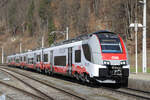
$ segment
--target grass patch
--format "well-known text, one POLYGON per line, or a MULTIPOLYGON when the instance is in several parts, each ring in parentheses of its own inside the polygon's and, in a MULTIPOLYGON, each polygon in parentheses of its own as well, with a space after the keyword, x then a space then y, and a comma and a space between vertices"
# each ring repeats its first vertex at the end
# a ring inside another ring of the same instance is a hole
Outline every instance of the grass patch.
MULTIPOLYGON (((130 67, 130 72, 135 72, 136 71, 135 67, 130 67)), ((142 72, 142 67, 138 67, 138 72, 142 72)), ((150 68, 148 66, 147 69, 147 73, 150 73, 150 68)))

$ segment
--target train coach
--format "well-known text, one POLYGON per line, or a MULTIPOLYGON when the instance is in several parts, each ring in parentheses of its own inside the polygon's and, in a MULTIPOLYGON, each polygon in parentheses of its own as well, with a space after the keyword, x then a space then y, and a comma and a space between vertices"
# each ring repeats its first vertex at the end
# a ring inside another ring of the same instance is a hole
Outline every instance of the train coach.
POLYGON ((8 56, 7 59, 9 67, 10 66, 15 66, 23 68, 31 68, 43 73, 50 74, 55 74, 55 73, 69 76, 74 77, 78 80, 80 81, 87 82, 94 82, 96 81, 100 83, 120 83, 125 86, 129 85, 128 84, 129 70, 130 66, 129 66, 127 50, 123 41, 121 37, 118 35, 112 32, 106 31, 99 31, 93 33, 79 36, 73 39, 64 41, 60 43, 55 44, 52 46, 48 48, 43 48, 39 50, 30 51, 23 53, 8 56))

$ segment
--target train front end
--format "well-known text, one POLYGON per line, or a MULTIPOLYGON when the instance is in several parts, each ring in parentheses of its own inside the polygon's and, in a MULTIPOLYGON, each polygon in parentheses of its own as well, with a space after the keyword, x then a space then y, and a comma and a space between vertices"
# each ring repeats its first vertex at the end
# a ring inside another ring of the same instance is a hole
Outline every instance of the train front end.
POLYGON ((120 83, 125 86, 129 85, 128 84, 129 70, 130 66, 129 66, 127 50, 124 43, 122 39, 119 35, 115 34, 114 33, 105 31, 106 32, 99 32, 93 33, 92 37, 89 39, 89 43, 88 43, 91 48, 92 59, 92 63, 90 67, 91 67, 89 71, 90 71, 92 77, 98 81, 98 82, 105 83, 120 83))

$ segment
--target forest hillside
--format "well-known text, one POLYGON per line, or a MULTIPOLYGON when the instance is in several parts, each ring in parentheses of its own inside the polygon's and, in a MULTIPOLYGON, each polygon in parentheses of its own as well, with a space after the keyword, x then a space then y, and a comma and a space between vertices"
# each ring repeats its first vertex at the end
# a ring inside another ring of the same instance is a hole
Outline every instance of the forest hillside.
MULTIPOLYGON (((82 34, 86 34, 100 30, 107 30, 112 31, 120 35, 124 40, 127 46, 130 58, 131 65, 134 65, 135 41, 134 43, 135 38, 134 33, 135 33, 133 28, 129 28, 130 23, 134 23, 137 18, 138 23, 142 23, 143 11, 143 5, 138 2, 136 4, 136 0, 0 0, 0 46, 4 48, 5 57, 8 55, 13 54, 19 52, 20 42, 22 45, 22 51, 24 52, 30 49, 40 48, 41 46, 42 37, 44 37, 44 47, 48 47, 54 42, 59 42, 65 39, 65 36, 59 34, 49 35, 53 31, 65 31, 67 26, 69 29, 69 37, 70 39, 82 34)), ((147 38, 148 56, 148 60, 150 60, 150 34, 148 34, 150 31, 149 25, 150 27, 150 0, 147 0, 147 38)), ((139 63, 141 66, 142 38, 142 30, 143 29, 139 28, 138 33, 138 43, 139 63)), ((150 62, 149 64, 148 66, 150 66, 150 62)))

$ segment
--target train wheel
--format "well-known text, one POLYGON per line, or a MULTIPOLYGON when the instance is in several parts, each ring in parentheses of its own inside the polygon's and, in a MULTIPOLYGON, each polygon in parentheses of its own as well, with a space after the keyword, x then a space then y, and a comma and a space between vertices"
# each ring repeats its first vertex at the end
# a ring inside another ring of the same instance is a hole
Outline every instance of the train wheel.
POLYGON ((37 69, 37 67, 35 67, 35 71, 38 72, 37 69))
POLYGON ((50 73, 50 76, 53 76, 54 74, 54 70, 52 66, 50 70, 49 69, 50 73))
POLYGON ((45 74, 48 75, 49 75, 49 70, 47 68, 45 74))
POLYGON ((49 70, 47 69, 45 69, 44 73, 47 75, 49 75, 49 70))
POLYGON ((79 75, 76 71, 75 76, 78 81, 80 80, 79 75))
POLYGON ((38 74, 39 72, 39 68, 37 66, 36 70, 38 74))
POLYGON ((85 82, 88 83, 90 82, 90 78, 89 75, 85 74, 85 82))
POLYGON ((50 77, 52 73, 50 73, 52 72, 48 70, 48 74, 50 77))
POLYGON ((25 66, 22 68, 25 70, 28 68, 25 66))
POLYGON ((44 74, 47 74, 47 69, 45 68, 44 70, 44 74))
POLYGON ((39 73, 42 73, 42 71, 39 67, 39 73))
POLYGON ((21 66, 21 69, 23 69, 23 66, 21 66))
POLYGON ((81 76, 80 77, 83 83, 85 83, 85 74, 83 73, 79 75, 81 76))

